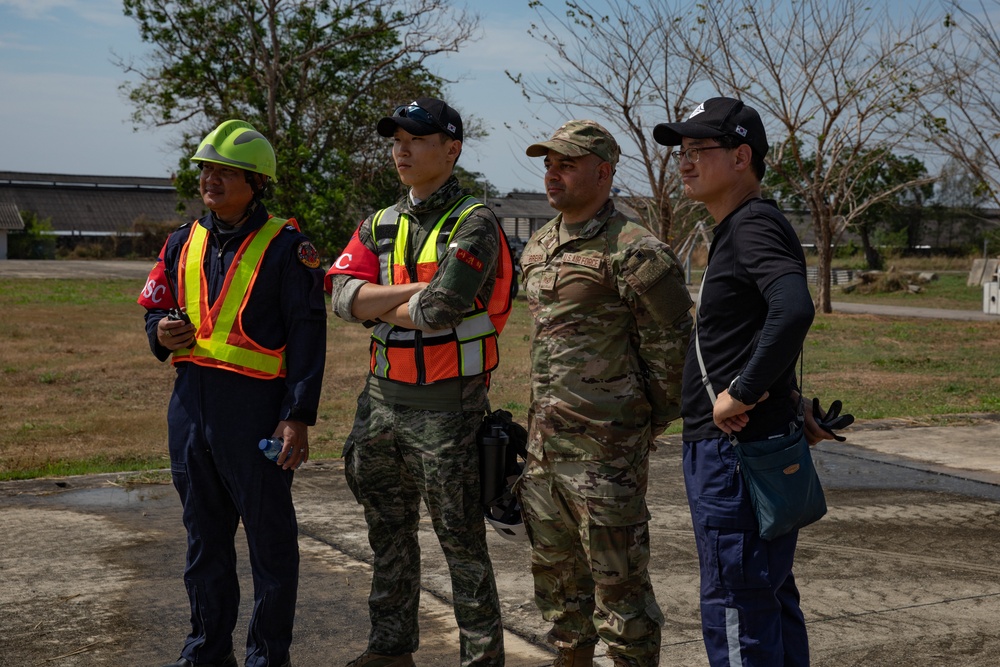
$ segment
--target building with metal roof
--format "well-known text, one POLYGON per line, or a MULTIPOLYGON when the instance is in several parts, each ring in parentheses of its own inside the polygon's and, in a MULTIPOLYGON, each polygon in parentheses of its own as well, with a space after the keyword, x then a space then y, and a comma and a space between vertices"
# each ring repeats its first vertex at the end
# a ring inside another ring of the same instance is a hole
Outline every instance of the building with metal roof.
MULTIPOLYGON (((12 208, 21 222, 20 211, 31 211, 38 219, 49 221, 52 233, 59 237, 94 238, 137 235, 136 223, 181 223, 203 215, 201 200, 185 201, 182 211, 178 211, 179 198, 171 178, 71 175, 0 171, 0 227, 10 229, 8 220, 12 208)), ((16 229, 25 228, 23 222, 16 229)))

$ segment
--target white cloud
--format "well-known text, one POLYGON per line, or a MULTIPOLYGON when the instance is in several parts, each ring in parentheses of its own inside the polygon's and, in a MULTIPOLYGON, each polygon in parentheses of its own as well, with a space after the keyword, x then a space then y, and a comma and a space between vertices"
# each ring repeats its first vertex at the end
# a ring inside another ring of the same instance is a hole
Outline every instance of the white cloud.
POLYGON ((450 78, 460 76, 464 79, 475 78, 487 73, 504 77, 505 69, 514 74, 535 72, 547 69, 545 64, 550 54, 550 48, 527 34, 532 13, 527 11, 509 15, 498 15, 489 10, 481 11, 480 24, 481 37, 477 40, 466 44, 459 53, 442 54, 438 63, 450 78))

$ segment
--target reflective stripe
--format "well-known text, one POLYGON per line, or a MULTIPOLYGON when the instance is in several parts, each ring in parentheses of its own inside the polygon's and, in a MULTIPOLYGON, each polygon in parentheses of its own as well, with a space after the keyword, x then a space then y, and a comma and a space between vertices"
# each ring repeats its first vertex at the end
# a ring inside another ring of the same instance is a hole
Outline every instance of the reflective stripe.
POLYGON ((735 608, 731 608, 727 607, 725 610, 726 614, 726 632, 729 655, 729 663, 730 667, 742 667, 742 663, 740 649, 740 638, 739 611, 735 608))
POLYGON ((489 317, 489 313, 484 310, 479 310, 465 316, 462 322, 455 329, 458 339, 463 342, 475 339, 479 339, 496 333, 495 327, 489 317))
POLYGON ((496 330, 488 313, 484 310, 466 316, 455 330, 460 346, 459 362, 462 376, 474 376, 486 372, 486 367, 483 338, 497 335, 496 330))
POLYGON ((484 372, 484 359, 483 344, 481 340, 472 341, 460 344, 460 357, 461 371, 463 376, 477 375, 484 372))
MULTIPOLYGON (((417 264, 436 264, 439 258, 445 255, 449 245, 460 224, 476 209, 482 207, 481 203, 474 201, 471 196, 466 196, 458 201, 437 223, 422 246, 417 258, 417 264), (464 206, 457 216, 452 216, 460 206, 464 206), (450 225, 445 227, 450 221, 450 225)), ((405 243, 408 235, 402 237, 405 243)), ((400 237, 397 233, 397 246, 400 237)), ((401 226, 400 232, 406 231, 401 226)))
POLYGON ((379 260, 379 266, 380 284, 387 285, 393 284, 392 269, 392 249, 395 241, 398 218, 398 212, 393 208, 379 210, 373 218, 372 227, 372 232, 379 260))
POLYGON ((378 377, 387 377, 389 369, 389 363, 387 353, 387 341, 393 327, 385 323, 380 323, 373 329, 372 338, 373 342, 371 355, 372 355, 371 370, 372 374, 378 377))
POLYGON ((488 314, 485 310, 478 310, 466 316, 460 324, 453 329, 446 329, 429 332, 411 329, 399 328, 384 322, 378 324, 373 328, 372 338, 382 345, 391 337, 391 341, 415 341, 418 335, 422 340, 434 344, 434 339, 446 338, 451 339, 456 339, 462 342, 476 340, 497 333, 488 314))
POLYGON ((208 230, 200 224, 195 225, 182 249, 179 263, 182 269, 179 285, 179 297, 196 329, 194 347, 177 350, 173 357, 174 363, 187 361, 206 366, 216 366, 255 377, 267 379, 284 376, 286 363, 284 349, 272 350, 258 345, 242 331, 242 315, 258 273, 266 248, 289 221, 271 217, 260 229, 248 235, 236 253, 216 302, 209 309, 207 279, 204 273, 204 258, 208 245, 208 230), (238 345, 230 343, 231 339, 240 340, 238 345))
MULTIPOLYGON (((459 376, 468 377, 482 374, 492 369, 487 359, 486 340, 496 341, 497 332, 487 310, 478 310, 468 314, 457 327, 433 332, 399 328, 387 323, 378 323, 372 331, 372 350, 371 371, 373 375, 388 379, 400 379, 401 368, 394 378, 391 367, 390 349, 401 349, 412 350, 415 356, 418 346, 427 355, 435 355, 442 346, 457 346, 457 360, 459 376)), ((425 379, 427 383, 449 378, 433 376, 425 379)))

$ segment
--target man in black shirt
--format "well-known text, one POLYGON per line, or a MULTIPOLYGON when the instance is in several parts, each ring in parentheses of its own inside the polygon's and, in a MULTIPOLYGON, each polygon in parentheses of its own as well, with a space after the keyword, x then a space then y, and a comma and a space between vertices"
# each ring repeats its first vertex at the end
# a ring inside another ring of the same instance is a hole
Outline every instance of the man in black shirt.
MULTIPOLYGON (((696 315, 696 330, 685 363, 682 398, 684 475, 700 560, 702 629, 711 666, 796 667, 809 665, 807 634, 792 569, 797 531, 765 542, 760 536, 729 435, 737 432, 743 442, 788 434, 800 414, 800 398, 795 376, 798 357, 814 315, 801 245, 792 227, 773 201, 761 199, 761 186, 768 144, 759 114, 736 99, 712 98, 703 103, 684 122, 657 124, 653 134, 658 143, 682 148, 675 152, 687 197, 705 204, 716 225, 696 315), (708 380, 704 383, 695 337, 708 380), (718 397, 713 403, 707 383, 718 397)), ((812 423, 807 430, 811 441, 821 439, 812 423)))

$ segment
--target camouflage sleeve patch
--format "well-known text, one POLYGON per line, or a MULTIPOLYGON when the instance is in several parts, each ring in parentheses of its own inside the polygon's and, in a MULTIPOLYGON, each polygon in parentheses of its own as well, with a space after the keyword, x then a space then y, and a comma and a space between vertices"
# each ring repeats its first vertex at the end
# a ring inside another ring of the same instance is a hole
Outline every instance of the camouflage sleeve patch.
POLYGON ((641 296, 667 274, 670 270, 671 266, 666 257, 648 248, 637 249, 625 262, 622 271, 623 277, 636 294, 641 296))
POLYGON ((669 325, 677 320, 690 310, 692 302, 677 259, 669 247, 654 247, 646 246, 639 248, 627 258, 623 266, 623 278, 635 293, 637 298, 652 319, 663 325, 669 325))

